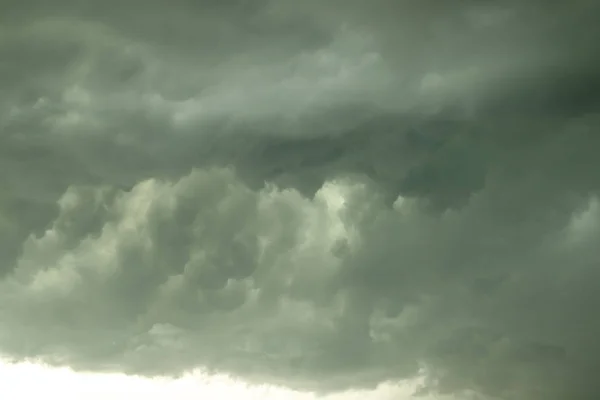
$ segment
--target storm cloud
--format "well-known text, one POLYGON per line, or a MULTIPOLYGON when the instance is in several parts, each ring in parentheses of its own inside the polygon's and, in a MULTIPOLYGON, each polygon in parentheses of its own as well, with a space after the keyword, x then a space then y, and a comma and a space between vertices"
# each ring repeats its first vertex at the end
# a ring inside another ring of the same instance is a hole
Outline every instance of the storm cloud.
POLYGON ((487 399, 597 399, 600 387, 594 373, 600 366, 598 307, 600 268, 600 58, 595 45, 600 36, 600 7, 593 2, 505 1, 289 1, 3 1, 0 5, 0 352, 15 360, 34 359, 79 370, 114 371, 146 375, 178 375, 194 368, 300 389, 328 392, 424 377, 423 391, 460 396, 475 392, 487 399))

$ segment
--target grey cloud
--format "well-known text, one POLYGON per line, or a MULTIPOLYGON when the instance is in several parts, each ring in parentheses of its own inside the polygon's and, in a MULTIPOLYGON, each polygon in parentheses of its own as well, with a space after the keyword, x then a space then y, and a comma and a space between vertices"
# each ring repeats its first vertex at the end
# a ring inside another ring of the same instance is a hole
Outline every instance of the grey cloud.
POLYGON ((167 8, 157 2, 82 2, 74 7, 70 2, 2 4, 0 127, 0 196, 1 350, 14 358, 38 357, 74 368, 148 374, 176 374, 196 366, 249 379, 323 391, 404 379, 428 371, 426 389, 459 395, 468 389, 501 399, 595 399, 599 389, 592 372, 598 367, 597 280, 599 260, 597 66, 595 47, 597 6, 587 1, 568 3, 526 2, 392 3, 380 2, 175 2, 167 8))

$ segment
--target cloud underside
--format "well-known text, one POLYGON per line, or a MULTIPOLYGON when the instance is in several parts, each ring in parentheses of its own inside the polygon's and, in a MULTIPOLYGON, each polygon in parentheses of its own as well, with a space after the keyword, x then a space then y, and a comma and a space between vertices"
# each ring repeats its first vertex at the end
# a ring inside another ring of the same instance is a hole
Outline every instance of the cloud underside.
POLYGON ((0 15, 0 351, 15 359, 38 359, 80 370, 118 371, 146 375, 176 375, 195 368, 308 390, 334 391, 427 375, 423 389, 457 395, 468 391, 505 399, 596 399, 600 392, 595 373, 600 366, 597 281, 600 277, 600 133, 598 60, 594 48, 598 7, 585 0, 562 5, 539 2, 457 2, 451 7, 432 2, 331 2, 254 1, 148 2, 46 3, 3 2, 0 15))

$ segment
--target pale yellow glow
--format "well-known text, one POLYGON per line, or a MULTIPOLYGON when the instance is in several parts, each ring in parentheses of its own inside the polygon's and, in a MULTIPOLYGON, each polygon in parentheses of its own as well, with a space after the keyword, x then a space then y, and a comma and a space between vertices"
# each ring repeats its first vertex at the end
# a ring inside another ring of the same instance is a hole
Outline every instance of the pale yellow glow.
POLYGON ((294 393, 285 393, 283 389, 252 387, 222 377, 210 378, 197 374, 192 374, 176 380, 133 377, 120 374, 105 374, 77 373, 64 368, 54 368, 28 363, 13 365, 0 363, 0 374, 2 381, 0 388, 0 399, 37 399, 50 397, 65 400, 86 399, 93 400, 116 399, 146 399, 150 400, 167 399, 240 399, 302 399, 294 393))
POLYGON ((79 373, 63 368, 56 368, 30 363, 12 364, 0 361, 0 400, 34 400, 47 398, 65 400, 122 400, 140 399, 149 400, 176 399, 181 400, 215 399, 243 400, 361 400, 365 399, 380 400, 407 400, 412 398, 411 394, 416 384, 400 386, 383 384, 376 389, 365 391, 354 391, 324 396, 319 396, 309 393, 301 393, 281 388, 264 386, 251 386, 227 377, 207 377, 195 372, 178 379, 153 379, 129 376, 121 374, 103 374, 79 373))

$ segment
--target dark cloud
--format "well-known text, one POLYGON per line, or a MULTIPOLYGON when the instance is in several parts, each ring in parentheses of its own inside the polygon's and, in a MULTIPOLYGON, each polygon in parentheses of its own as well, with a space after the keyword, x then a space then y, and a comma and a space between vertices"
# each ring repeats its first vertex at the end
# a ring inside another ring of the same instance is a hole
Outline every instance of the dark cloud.
POLYGON ((0 6, 0 271, 0 349, 12 358, 39 358, 78 369, 113 370, 145 374, 177 374, 195 366, 248 379, 322 391, 370 385, 428 374, 424 389, 456 395, 473 390, 491 399, 595 399, 600 391, 593 373, 600 364, 597 281, 600 255, 598 89, 600 60, 596 55, 598 7, 591 1, 560 2, 367 2, 333 0, 326 2, 257 1, 147 2, 3 2, 0 6))

